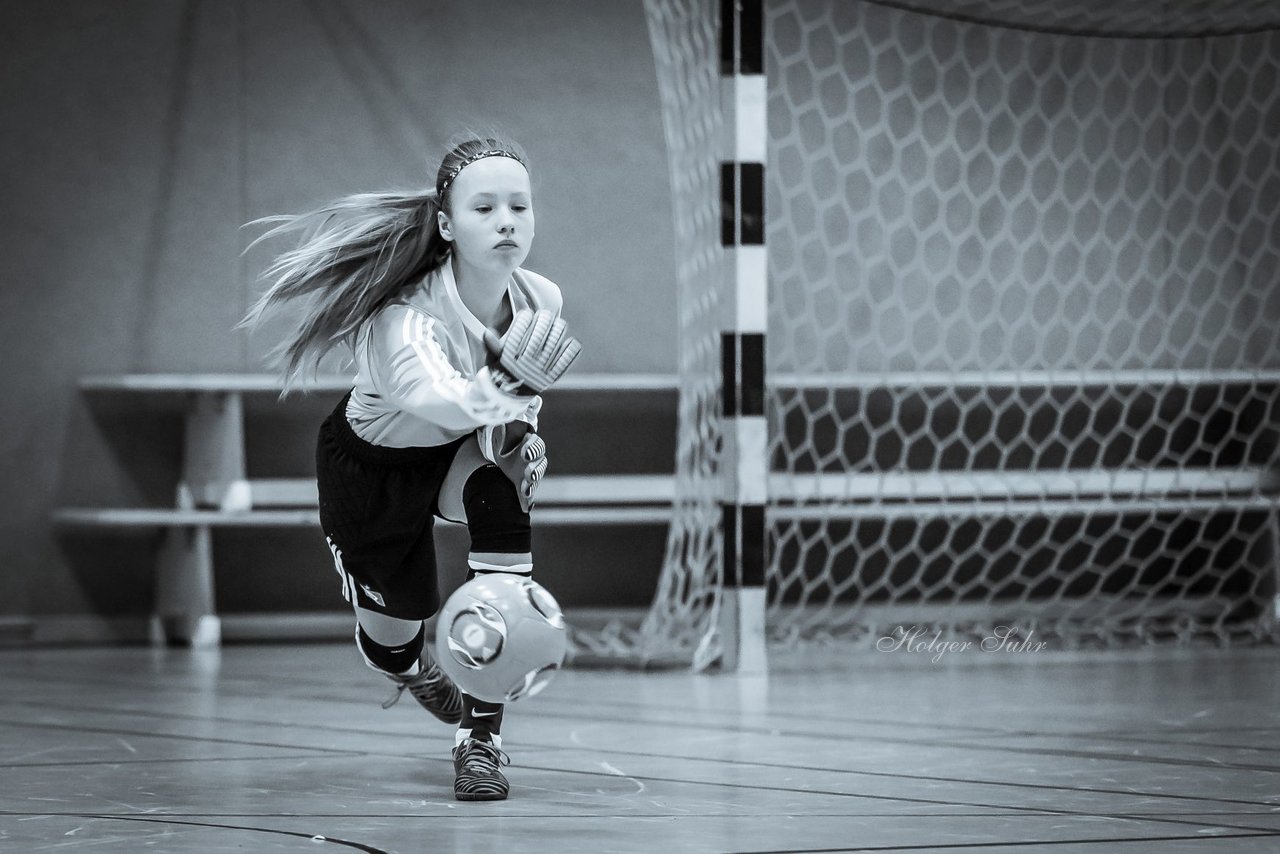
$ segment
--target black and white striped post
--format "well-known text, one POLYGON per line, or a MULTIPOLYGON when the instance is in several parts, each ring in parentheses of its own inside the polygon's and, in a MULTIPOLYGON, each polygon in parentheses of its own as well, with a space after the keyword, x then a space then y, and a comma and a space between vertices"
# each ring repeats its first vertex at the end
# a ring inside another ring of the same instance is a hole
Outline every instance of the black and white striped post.
POLYGON ((763 0, 720 0, 720 70, 726 135, 721 171, 721 241, 726 256, 721 345, 723 411, 725 426, 723 469, 725 492, 722 503, 724 586, 719 631, 724 642, 723 667, 743 673, 767 671, 764 639, 766 542, 765 510, 769 470, 765 410, 765 341, 767 309, 767 287, 764 215, 766 143, 763 0))

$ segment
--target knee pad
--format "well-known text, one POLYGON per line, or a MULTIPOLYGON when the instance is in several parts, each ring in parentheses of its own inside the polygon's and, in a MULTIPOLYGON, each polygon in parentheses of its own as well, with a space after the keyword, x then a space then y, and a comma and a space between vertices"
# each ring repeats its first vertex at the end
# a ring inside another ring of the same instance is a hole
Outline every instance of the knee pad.
POLYGON ((419 659, 425 644, 425 631, 422 627, 411 641, 399 647, 389 647, 375 641, 367 635, 363 627, 357 624, 356 633, 357 647, 368 666, 383 673, 392 674, 400 674, 409 671, 419 659))
POLYGON ((497 466, 487 465, 475 470, 469 477, 463 489, 463 500, 473 552, 526 553, 531 552, 531 530, 529 513, 522 509, 515 487, 497 466))

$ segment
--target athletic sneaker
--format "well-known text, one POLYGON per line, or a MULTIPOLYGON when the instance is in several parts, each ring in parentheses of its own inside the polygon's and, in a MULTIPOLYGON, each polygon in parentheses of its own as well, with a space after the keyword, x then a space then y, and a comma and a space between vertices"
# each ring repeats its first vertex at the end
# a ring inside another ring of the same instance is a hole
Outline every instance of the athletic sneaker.
POLYGON ((456 777, 454 785, 455 799, 464 801, 501 800, 507 797, 509 789, 508 781, 501 772, 500 765, 510 765, 510 758, 492 742, 467 737, 452 751, 456 777))
POLYGON ((397 686, 396 693, 383 703, 383 708, 389 708, 396 703, 407 689, 423 708, 445 723, 456 724, 462 720, 462 697, 460 691, 435 662, 430 662, 424 657, 418 664, 416 674, 386 674, 397 686))

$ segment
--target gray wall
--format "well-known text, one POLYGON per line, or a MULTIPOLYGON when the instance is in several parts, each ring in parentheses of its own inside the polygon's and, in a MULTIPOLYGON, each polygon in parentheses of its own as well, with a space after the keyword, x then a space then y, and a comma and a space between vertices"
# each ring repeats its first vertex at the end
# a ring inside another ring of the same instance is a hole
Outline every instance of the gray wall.
MULTIPOLYGON (((114 1, 54 0, 0 5, 4 181, 0 293, 8 392, 0 403, 5 478, 0 487, 0 614, 144 614, 149 606, 151 536, 54 535, 47 518, 58 504, 167 504, 179 459, 178 401, 83 395, 74 386, 82 373, 261 370, 277 328, 250 337, 232 328, 258 289, 257 275, 278 245, 241 253, 254 232, 238 226, 263 215, 299 210, 351 192, 429 185, 446 138, 463 128, 497 126, 524 142, 533 163, 538 238, 528 265, 562 284, 567 316, 585 342, 579 372, 671 372, 675 369, 674 293, 667 174, 656 82, 641 2, 541 0, 531 2, 410 0, 114 1)), ((325 554, 312 533, 229 534, 219 539, 219 599, 224 611, 337 607, 325 554)), ((268 399, 251 403, 250 466, 262 474, 306 474, 315 420, 332 401, 302 401, 284 414, 268 399)), ((558 471, 592 470, 606 457, 584 400, 565 400, 559 421, 550 400, 547 421, 558 471)), ((621 585, 598 572, 576 574, 569 599, 595 604, 648 598, 642 571, 621 585)), ((622 405, 659 437, 674 430, 671 400, 652 395, 625 398, 622 405)), ((671 470, 671 439, 634 450, 622 470, 671 470)), ((540 543, 547 564, 564 563, 566 534, 547 532, 540 543)), ((637 548, 654 573, 661 556, 660 538, 650 533, 637 548)), ((602 532, 589 560, 604 559, 610 544, 602 532)))

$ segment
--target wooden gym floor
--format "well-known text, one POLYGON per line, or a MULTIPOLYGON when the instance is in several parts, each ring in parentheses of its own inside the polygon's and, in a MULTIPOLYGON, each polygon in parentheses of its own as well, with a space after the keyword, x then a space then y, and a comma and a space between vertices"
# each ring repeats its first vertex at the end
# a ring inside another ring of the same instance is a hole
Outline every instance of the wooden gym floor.
POLYGON ((379 708, 389 686, 359 662, 352 645, 228 646, 219 652, 110 648, 0 651, 0 852, 222 852, 226 851, 517 852, 1043 852, 1064 853, 1280 852, 1280 651, 1122 653, 1100 656, 955 654, 936 664, 920 654, 862 652, 813 667, 785 660, 768 679, 678 672, 565 671, 545 694, 510 709, 505 729, 513 796, 503 803, 462 804, 452 799, 451 733, 406 698, 387 712, 379 708))

